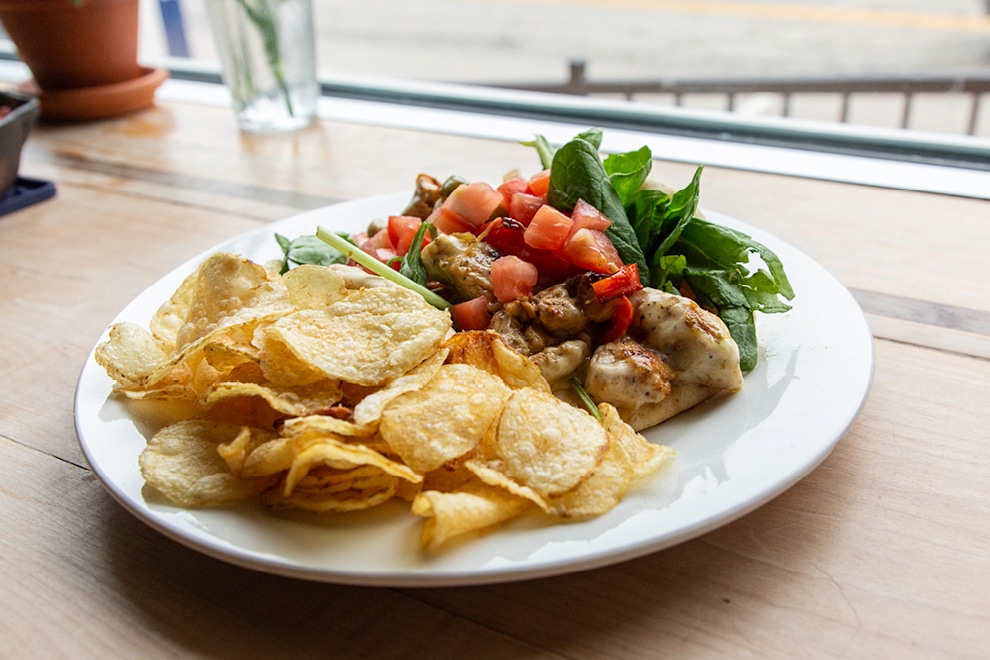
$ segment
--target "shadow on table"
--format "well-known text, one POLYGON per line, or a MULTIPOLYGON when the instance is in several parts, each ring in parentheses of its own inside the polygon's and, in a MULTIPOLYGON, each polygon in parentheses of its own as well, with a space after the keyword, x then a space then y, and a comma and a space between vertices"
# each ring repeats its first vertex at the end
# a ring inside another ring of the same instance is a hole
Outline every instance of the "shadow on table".
MULTIPOLYGON (((499 657, 552 653, 601 656, 633 651, 639 630, 650 629, 649 639, 657 639, 657 630, 680 650, 722 647, 731 654, 730 635, 713 637, 713 630, 738 631, 757 624, 753 616, 771 616, 775 608, 793 607, 794 593, 822 592, 822 581, 842 592, 834 580, 817 567, 828 563, 828 555, 843 524, 842 511, 832 510, 825 522, 813 509, 826 489, 832 502, 849 501, 835 490, 850 485, 830 478, 827 461, 819 470, 762 508, 702 538, 650 555, 609 567, 564 576, 488 586, 424 589, 366 588, 310 582, 243 569, 203 555, 158 534, 109 500, 104 529, 108 560, 118 581, 115 591, 126 597, 164 643, 173 642, 169 651, 221 657, 404 657, 459 658, 494 652, 499 657), (773 606, 750 607, 754 599, 771 602, 773 606)), ((835 614, 836 602, 817 605, 835 614)))

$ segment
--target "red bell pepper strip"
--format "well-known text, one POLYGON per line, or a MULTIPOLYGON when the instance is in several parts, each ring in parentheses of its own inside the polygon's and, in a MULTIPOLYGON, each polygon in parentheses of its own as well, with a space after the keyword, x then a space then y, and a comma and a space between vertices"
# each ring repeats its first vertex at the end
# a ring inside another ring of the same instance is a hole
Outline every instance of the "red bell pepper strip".
POLYGON ((624 296, 643 288, 639 277, 637 263, 632 263, 622 267, 619 271, 605 278, 593 282, 592 286, 599 301, 606 302, 620 296, 624 296))
POLYGON ((613 299, 613 315, 610 323, 603 333, 600 338, 600 343, 604 344, 615 341, 623 337, 629 329, 632 323, 635 313, 635 307, 627 296, 623 295, 613 299))

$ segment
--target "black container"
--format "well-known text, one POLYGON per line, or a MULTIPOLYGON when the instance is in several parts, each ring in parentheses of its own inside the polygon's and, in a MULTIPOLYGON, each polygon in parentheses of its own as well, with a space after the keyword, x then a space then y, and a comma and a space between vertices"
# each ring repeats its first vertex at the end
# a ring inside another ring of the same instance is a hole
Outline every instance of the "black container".
POLYGON ((10 108, 0 120, 0 198, 11 189, 17 179, 22 148, 37 119, 39 111, 39 103, 36 97, 0 90, 0 108, 10 108))

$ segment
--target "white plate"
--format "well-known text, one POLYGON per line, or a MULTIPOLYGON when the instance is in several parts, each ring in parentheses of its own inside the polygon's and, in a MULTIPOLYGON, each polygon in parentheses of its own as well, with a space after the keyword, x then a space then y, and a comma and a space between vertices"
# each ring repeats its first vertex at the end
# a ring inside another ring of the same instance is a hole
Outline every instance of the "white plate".
MULTIPOLYGON (((770 500, 801 479, 823 461, 857 415, 868 393, 873 373, 873 340, 861 311, 846 289, 807 256, 772 236, 728 217, 706 211, 708 218, 747 233, 776 252, 784 264, 797 295, 790 313, 758 317, 761 357, 758 367, 746 376, 742 391, 716 404, 703 405, 644 433, 649 440, 673 446, 678 453, 674 466, 639 485, 612 512, 587 522, 551 525, 533 515, 431 557, 418 551, 421 520, 408 513, 408 504, 397 502, 366 512, 320 517, 279 513, 248 505, 225 509, 183 510, 144 490, 136 458, 158 425, 147 409, 111 396, 111 381, 90 355, 78 381, 75 409, 78 438, 89 463, 113 496, 138 518, 169 537, 206 554, 248 568, 312 580, 365 585, 418 586, 481 584, 552 575, 604 566, 670 547, 726 524, 770 500)), ((292 237, 313 232, 319 223, 333 230, 358 231, 371 219, 398 212, 408 200, 408 192, 357 200, 304 213, 228 241, 210 251, 231 251, 261 262, 281 257, 273 232, 292 237)), ((207 254, 183 264, 137 297, 115 320, 147 324, 154 312, 207 254)))

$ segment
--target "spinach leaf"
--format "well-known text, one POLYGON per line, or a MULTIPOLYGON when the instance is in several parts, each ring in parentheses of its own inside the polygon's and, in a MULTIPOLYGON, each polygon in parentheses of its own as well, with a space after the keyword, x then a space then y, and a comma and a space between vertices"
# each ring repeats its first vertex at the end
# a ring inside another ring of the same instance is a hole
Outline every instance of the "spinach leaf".
POLYGON ((726 269, 736 272, 739 281, 743 281, 757 293, 764 294, 780 295, 789 300, 795 295, 785 273, 781 262, 776 254, 744 233, 695 217, 682 231, 678 246, 692 264, 726 269), (751 274, 748 265, 751 255, 757 255, 766 267, 751 274))
POLYGON ((555 153, 555 149, 543 135, 536 135, 532 141, 521 141, 520 144, 524 146, 534 147, 537 150, 543 169, 546 169, 550 167, 555 153))
POLYGON ((684 272, 687 267, 687 259, 682 255, 654 255, 650 263, 650 286, 670 293, 679 293, 677 285, 684 277, 684 272))
POLYGON ((423 262, 421 253, 424 237, 428 231, 432 239, 436 239, 438 231, 432 223, 423 222, 415 233, 409 250, 402 260, 399 272, 418 284, 425 286, 429 279, 423 262))
POLYGON ((678 240, 684 228, 693 220, 698 208, 700 200, 700 180, 703 170, 703 166, 699 166, 696 170, 691 182, 683 189, 673 194, 663 216, 661 233, 662 239, 656 250, 665 255, 674 243, 678 240))
POLYGON ((640 190, 650 174, 653 162, 651 150, 646 145, 637 150, 630 152, 610 154, 604 159, 603 164, 604 169, 623 204, 628 205, 640 190))
POLYGON ((639 269, 641 281, 647 285, 649 273, 644 255, 634 230, 627 217, 625 209, 605 170, 597 148, 591 143, 581 138, 575 138, 556 151, 551 165, 548 204, 562 211, 571 212, 578 199, 582 199, 602 212, 612 222, 605 232, 615 246, 622 261, 627 264, 636 263, 639 269))
MULTIPOLYGON (((556 150, 543 135, 535 135, 533 140, 520 142, 521 145, 528 146, 536 148, 540 158, 543 169, 547 169, 551 167, 556 150)), ((596 149, 600 148, 603 132, 602 128, 590 128, 576 135, 574 139, 584 139, 593 145, 596 149)))
MULTIPOLYGON (((314 235, 304 235, 291 239, 276 233, 275 238, 283 252, 283 257, 280 272, 284 274, 294 265, 308 264, 327 265, 342 263, 346 263, 347 258, 343 253, 328 245, 314 235)), ((349 236, 342 231, 339 235, 345 239, 350 240, 349 236)))
POLYGON ((665 191, 651 189, 640 191, 627 207, 627 215, 636 235, 641 248, 649 261, 656 256, 657 249, 662 239, 663 219, 670 202, 670 197, 665 191))

